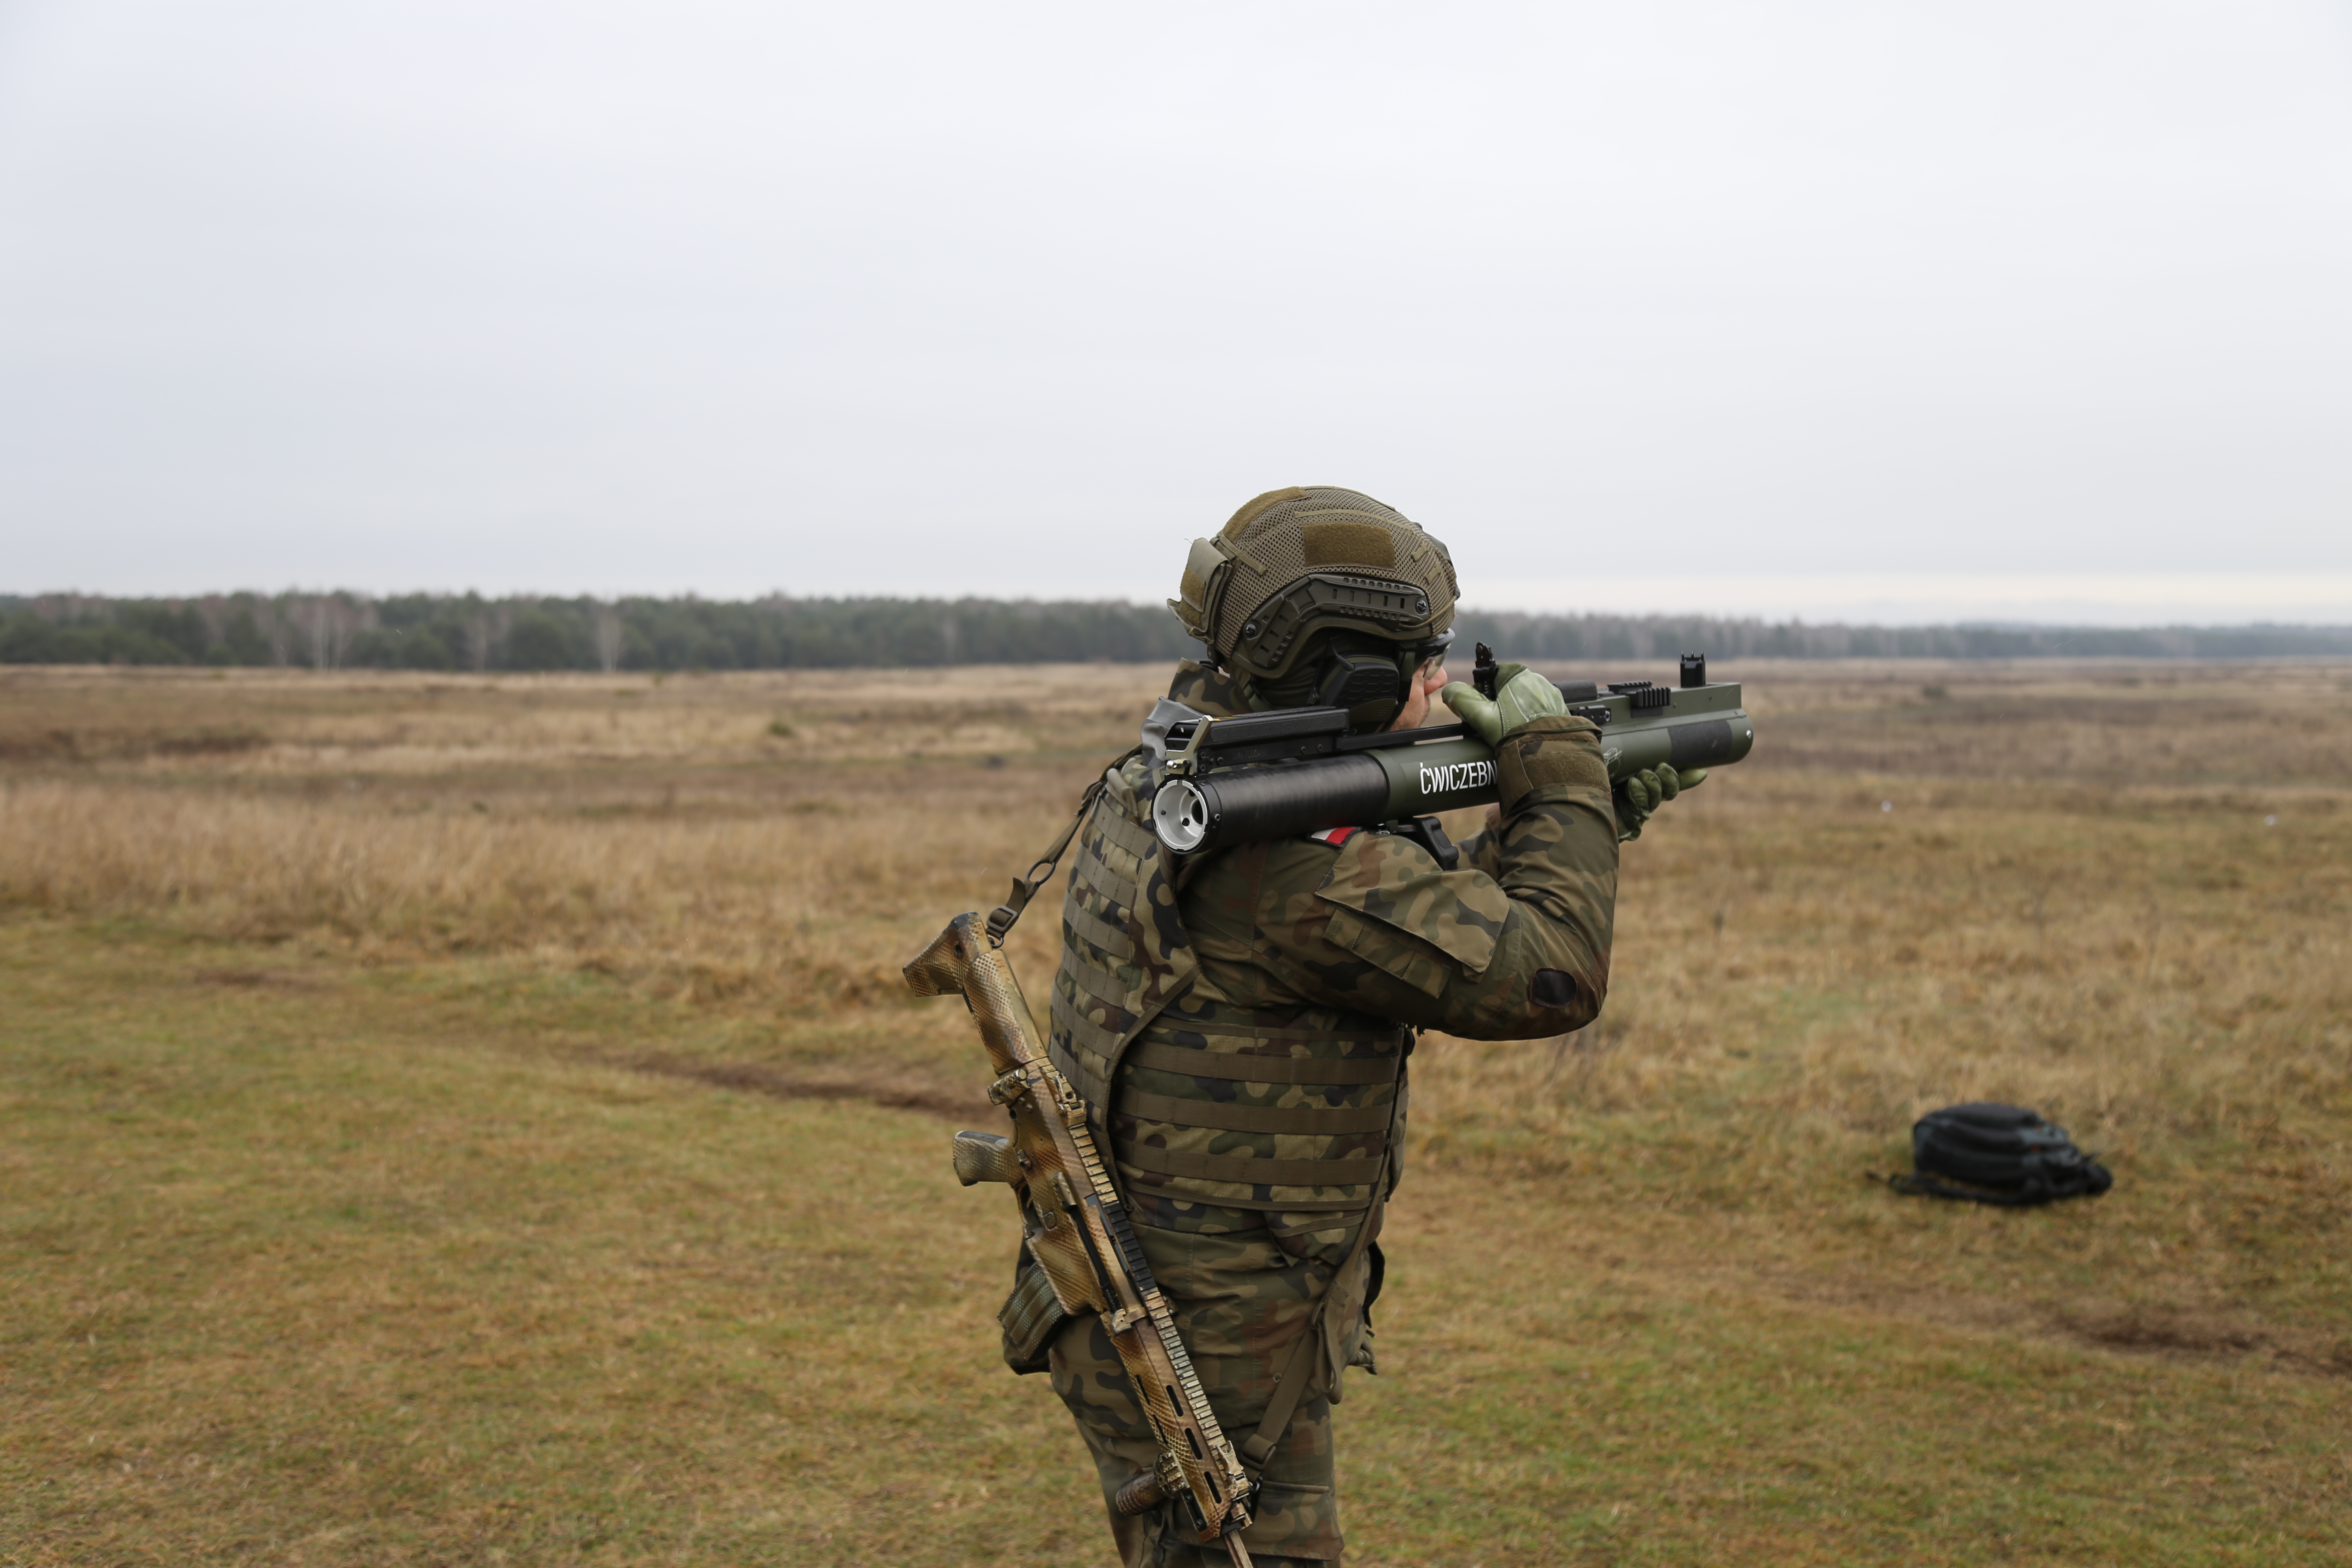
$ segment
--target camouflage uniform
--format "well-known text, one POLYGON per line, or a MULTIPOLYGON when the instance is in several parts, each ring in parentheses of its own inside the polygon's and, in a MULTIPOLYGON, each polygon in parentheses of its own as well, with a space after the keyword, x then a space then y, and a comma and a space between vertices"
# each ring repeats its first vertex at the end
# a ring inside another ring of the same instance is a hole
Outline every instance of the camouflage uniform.
MULTIPOLYGON (((1591 723, 1566 715, 1538 720, 1506 738, 1498 754, 1502 824, 1466 843, 1454 872, 1410 840, 1367 832, 1240 846, 1175 867, 1146 825, 1156 777, 1148 754, 1115 768, 1076 838, 1064 907, 1064 961, 1051 990, 1049 1053, 1090 1102, 1143 1246, 1227 1436, 1238 1445, 1255 1433, 1299 1333, 1316 1333, 1309 1390, 1267 1462, 1247 1544, 1258 1563, 1335 1563, 1341 1555, 1329 1419, 1345 1365, 1372 1366, 1367 1310, 1382 1271, 1378 1247, 1358 1248, 1359 1229, 1379 1224, 1374 1185, 1394 1189, 1404 1109, 1403 1065, 1417 1027, 1487 1039, 1556 1037, 1591 1021, 1606 991, 1618 849, 1609 784, 1591 723)), ((1020 1371, 1047 1364, 1097 1462, 1106 1499, 1154 1458, 1150 1431, 1097 1319, 1041 1316, 1034 1280, 1006 1305, 1007 1356, 1020 1371)), ((1127 1564, 1223 1564, 1225 1553, 1192 1544, 1166 1504, 1136 1519, 1111 1518, 1127 1564)), ((1193 710, 1221 716, 1244 708, 1223 677, 1183 664, 1171 696, 1193 710)))

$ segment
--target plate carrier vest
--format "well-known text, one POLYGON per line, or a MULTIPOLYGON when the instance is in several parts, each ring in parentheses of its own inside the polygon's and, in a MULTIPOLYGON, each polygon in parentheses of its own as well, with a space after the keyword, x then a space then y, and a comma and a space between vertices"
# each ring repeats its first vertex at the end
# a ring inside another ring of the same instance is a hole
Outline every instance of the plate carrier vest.
POLYGON ((1283 1214, 1362 1210, 1370 1205, 1387 1146, 1410 1030, 1368 1015, 1316 1007, 1278 1021, 1210 995, 1180 918, 1174 866, 1148 823, 1150 764, 1139 757, 1109 772, 1074 842, 1063 909, 1063 954, 1050 998, 1049 1057, 1086 1099, 1126 1191, 1192 1203, 1283 1214))

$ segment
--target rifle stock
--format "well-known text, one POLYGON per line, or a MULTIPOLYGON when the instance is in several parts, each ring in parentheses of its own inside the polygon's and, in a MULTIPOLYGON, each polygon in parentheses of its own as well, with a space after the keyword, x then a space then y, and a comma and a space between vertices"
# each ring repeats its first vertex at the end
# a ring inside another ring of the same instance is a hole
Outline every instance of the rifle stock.
POLYGON ((1183 1499, 1201 1543, 1224 1545, 1237 1568, 1251 1568, 1242 1539, 1255 1486, 1212 1411, 1087 1124, 1084 1101, 1046 1057, 1041 1034, 1003 953, 987 942, 979 915, 961 914, 902 973, 917 996, 961 994, 979 1027, 995 1077, 989 1097, 1009 1111, 1011 1137, 963 1131, 955 1136, 954 1166, 967 1186, 983 1179, 1008 1182, 1022 1206, 1025 1247, 1043 1268, 1064 1311, 1097 1311, 1144 1408, 1160 1449, 1159 1464, 1126 1485, 1118 1502, 1122 1512, 1139 1512, 1171 1495, 1183 1499))

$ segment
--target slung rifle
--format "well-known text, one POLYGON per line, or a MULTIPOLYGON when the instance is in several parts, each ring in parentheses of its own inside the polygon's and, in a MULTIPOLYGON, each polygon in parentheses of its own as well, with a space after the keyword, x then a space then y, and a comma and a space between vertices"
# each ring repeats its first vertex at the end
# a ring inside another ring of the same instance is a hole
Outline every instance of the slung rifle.
POLYGON ((903 974, 917 996, 961 994, 975 1018, 995 1075, 989 1097, 1011 1114, 1012 1136, 961 1131, 954 1141, 955 1169, 966 1185, 991 1179, 1010 1184, 1022 1208, 1024 1245, 1045 1275, 1061 1307, 1067 1313, 1097 1312, 1145 1411, 1160 1452, 1156 1466, 1122 1488, 1115 1502, 1122 1513, 1139 1513, 1171 1495, 1181 1500, 1200 1543, 1223 1545, 1237 1568, 1251 1568, 1240 1533, 1248 1524, 1255 1484, 1218 1424, 1087 1124, 1085 1101, 1046 1056, 1039 1030, 1003 953, 990 942, 977 913, 960 914, 903 974))

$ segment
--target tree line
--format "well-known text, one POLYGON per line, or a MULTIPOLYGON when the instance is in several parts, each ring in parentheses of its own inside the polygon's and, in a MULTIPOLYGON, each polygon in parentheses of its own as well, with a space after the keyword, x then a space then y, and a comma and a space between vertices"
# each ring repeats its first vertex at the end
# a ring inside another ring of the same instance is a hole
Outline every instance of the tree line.
MULTIPOLYGON (((1113 602, 767 597, 750 601, 653 598, 244 593, 178 598, 121 598, 72 595, 0 596, 0 664, 112 664, 397 668, 481 671, 749 669, 1168 660, 1199 652, 1165 607, 1113 602)), ((1464 610, 1455 622, 1460 647, 1485 640, 1507 658, 1554 661, 1671 658, 1686 650, 1726 660, 1746 658, 2290 657, 2352 654, 2352 627, 2266 626, 2138 628, 1947 626, 1896 627, 1667 616, 1544 615, 1464 610)))
POLYGON ((348 592, 131 599, 82 595, 0 596, 0 663, 105 663, 509 671, 904 667, 974 663, 1160 660, 1198 651, 1166 608, 1114 603, 768 598, 730 602, 693 598, 587 598, 420 594, 376 597, 348 592))

